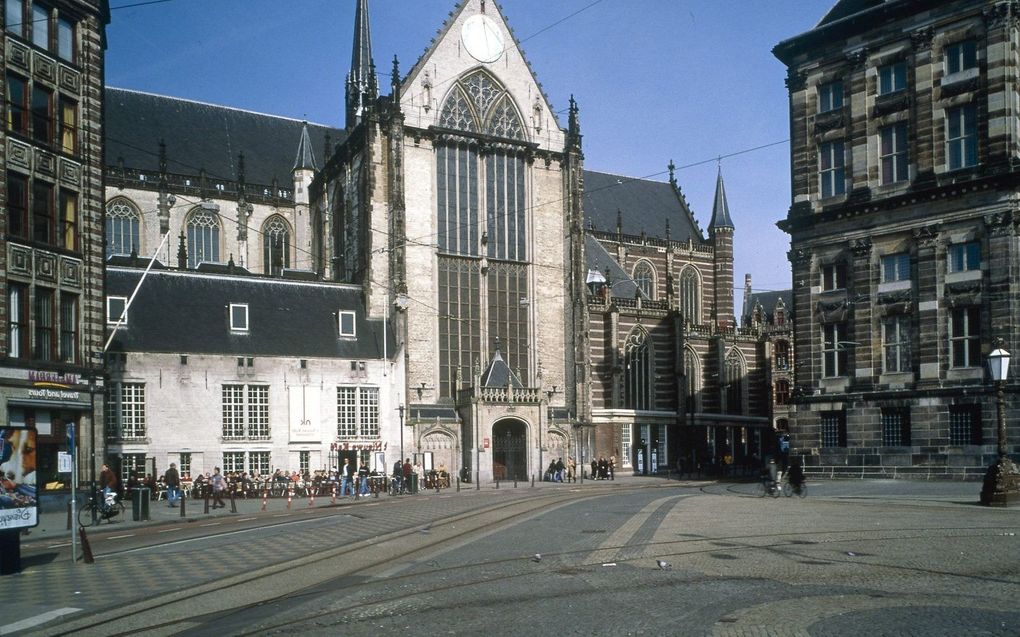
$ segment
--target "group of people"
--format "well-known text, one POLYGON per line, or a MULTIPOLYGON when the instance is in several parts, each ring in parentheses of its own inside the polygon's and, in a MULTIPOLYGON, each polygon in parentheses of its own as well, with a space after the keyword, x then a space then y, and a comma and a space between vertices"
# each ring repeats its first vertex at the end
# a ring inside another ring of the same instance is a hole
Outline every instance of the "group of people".
POLYGON ((591 475, 593 480, 615 480, 615 468, 616 460, 614 455, 607 459, 603 456, 597 460, 593 458, 591 462, 591 475))
POLYGON ((562 458, 551 461, 547 469, 544 477, 545 481, 560 482, 576 482, 576 463, 572 457, 569 456, 565 464, 562 458))

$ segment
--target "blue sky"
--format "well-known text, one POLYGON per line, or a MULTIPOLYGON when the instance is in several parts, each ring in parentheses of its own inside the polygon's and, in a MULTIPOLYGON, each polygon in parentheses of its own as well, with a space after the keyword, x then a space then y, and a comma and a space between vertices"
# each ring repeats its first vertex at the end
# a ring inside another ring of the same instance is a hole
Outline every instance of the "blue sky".
MULTIPOLYGON (((725 156, 788 139, 789 130, 785 67, 770 54, 775 43, 812 28, 836 0, 507 0, 500 4, 556 111, 564 112, 572 93, 580 106, 587 169, 666 181, 669 160, 678 165, 677 179, 704 230, 709 222, 719 156, 735 228, 735 283, 742 289, 745 273, 752 273, 755 290, 790 288, 787 236, 774 226, 790 208, 789 147, 786 142, 730 157, 725 156)), ((108 29, 107 82, 112 85, 341 126, 344 122, 343 82, 350 65, 355 0, 174 0, 120 9, 139 0, 112 0, 112 21, 108 29)), ((394 53, 405 73, 425 50, 457 0, 371 0, 370 9, 374 57, 385 88, 394 53)), ((740 290, 734 295, 738 313, 742 298, 740 290)))

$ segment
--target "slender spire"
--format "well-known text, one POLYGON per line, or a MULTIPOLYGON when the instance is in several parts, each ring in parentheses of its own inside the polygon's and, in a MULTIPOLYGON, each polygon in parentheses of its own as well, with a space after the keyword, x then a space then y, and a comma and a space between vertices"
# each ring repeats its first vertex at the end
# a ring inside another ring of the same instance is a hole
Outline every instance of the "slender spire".
POLYGON ((713 209, 712 218, 709 226, 709 230, 724 228, 735 229, 730 216, 725 192, 723 179, 720 166, 718 174, 713 209))
POLYGON ((317 170, 317 168, 310 139, 307 122, 303 122, 295 163, 293 167, 294 171, 305 169, 317 170))
POLYGON ((378 87, 375 75, 375 67, 371 50, 371 39, 368 6, 368 0, 358 0, 355 19, 354 39, 350 72, 347 79, 347 127, 352 128, 361 121, 365 109, 369 107, 378 95, 378 87))

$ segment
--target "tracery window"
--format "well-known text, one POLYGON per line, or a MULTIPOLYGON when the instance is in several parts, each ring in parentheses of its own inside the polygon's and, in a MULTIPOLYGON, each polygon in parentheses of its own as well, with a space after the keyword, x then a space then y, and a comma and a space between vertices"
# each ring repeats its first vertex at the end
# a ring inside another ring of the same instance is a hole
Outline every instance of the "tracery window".
POLYGON ((107 239, 106 256, 125 254, 140 251, 140 213, 134 205, 123 199, 116 199, 108 203, 106 210, 106 233, 107 239))
POLYGON ((262 229, 263 245, 263 273, 278 276, 284 268, 290 268, 290 233, 289 226, 284 218, 278 215, 274 215, 265 222, 262 229))
POLYGON ((687 323, 692 324, 700 324, 701 320, 700 297, 700 282, 698 274, 694 267, 688 266, 683 269, 680 275, 679 289, 680 309, 681 313, 687 323))
POLYGON ((188 268, 195 268, 200 262, 220 262, 220 227, 218 218, 210 211, 198 208, 191 213, 186 224, 187 230, 188 252, 188 268))
POLYGON ((726 414, 742 414, 744 410, 743 404, 744 400, 744 367, 742 358, 736 350, 731 350, 725 359, 724 368, 723 405, 726 414))
POLYGON ((655 277, 653 267, 646 261, 640 261, 635 267, 633 277, 636 286, 647 300, 654 300, 655 284, 655 277))
POLYGON ((629 409, 642 410, 652 409, 654 386, 653 357, 647 332, 641 329, 636 329, 628 336, 624 349, 625 380, 624 407, 629 409))
POLYGON ((699 361, 696 353, 690 349, 685 349, 683 356, 683 365, 687 403, 686 408, 687 413, 692 416, 698 409, 701 374, 699 361))

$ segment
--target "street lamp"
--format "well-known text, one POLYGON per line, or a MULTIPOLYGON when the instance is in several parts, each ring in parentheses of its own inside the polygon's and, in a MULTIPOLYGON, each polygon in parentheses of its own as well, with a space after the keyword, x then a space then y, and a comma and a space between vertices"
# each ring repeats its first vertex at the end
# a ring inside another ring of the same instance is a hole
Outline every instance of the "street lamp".
POLYGON ((401 404, 398 408, 400 429, 400 455, 399 460, 403 468, 404 458, 404 421, 405 405, 401 404))
POLYGON ((1020 503, 1020 475, 1015 464, 1007 456, 1007 439, 1005 405, 1005 388, 1010 360, 1010 353, 1003 348, 1001 338, 995 350, 988 357, 989 372, 996 385, 997 415, 997 460, 986 470, 980 502, 985 505, 1003 507, 1020 503))

